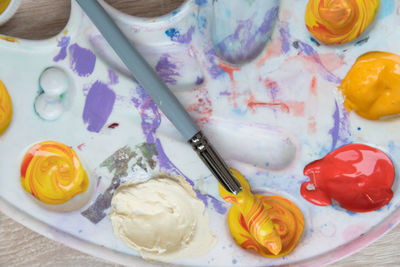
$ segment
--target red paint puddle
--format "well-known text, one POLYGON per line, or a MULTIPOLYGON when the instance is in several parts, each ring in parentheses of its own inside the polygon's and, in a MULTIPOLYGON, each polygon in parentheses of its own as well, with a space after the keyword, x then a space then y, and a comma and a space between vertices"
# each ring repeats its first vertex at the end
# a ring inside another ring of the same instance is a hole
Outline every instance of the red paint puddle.
POLYGON ((113 129, 119 126, 119 123, 113 123, 109 125, 108 128, 113 129))
POLYGON ((316 205, 323 206, 327 206, 332 204, 331 199, 335 199, 344 208, 353 212, 366 212, 376 210, 388 204, 392 198, 393 194, 391 188, 394 181, 395 171, 392 161, 385 153, 375 148, 361 144, 350 144, 339 148, 330 153, 323 158, 307 165, 304 170, 304 175, 309 177, 310 181, 303 183, 300 190, 301 195, 310 202, 316 205))

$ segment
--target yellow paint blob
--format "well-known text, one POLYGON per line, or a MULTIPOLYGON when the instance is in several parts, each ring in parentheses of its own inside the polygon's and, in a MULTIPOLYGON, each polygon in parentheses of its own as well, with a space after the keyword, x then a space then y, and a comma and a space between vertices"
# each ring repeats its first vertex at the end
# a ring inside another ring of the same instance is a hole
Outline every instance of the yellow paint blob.
POLYGON ((12 115, 12 102, 9 94, 4 84, 0 81, 0 135, 6 130, 9 125, 11 121, 12 115))
POLYGON ((241 173, 231 168, 232 173, 242 186, 242 191, 235 195, 227 191, 219 184, 220 195, 227 201, 233 204, 228 214, 228 225, 231 233, 236 243, 244 249, 253 249, 263 256, 268 257, 279 257, 287 255, 296 247, 304 228, 304 219, 300 210, 295 204, 280 196, 271 196, 253 195, 248 183, 241 173))
POLYGON ((369 52, 359 57, 346 76, 343 80, 339 88, 343 93, 345 97, 344 105, 348 111, 354 110, 361 117, 372 120, 377 120, 387 116, 400 116, 400 56, 396 54, 385 52, 369 52))
POLYGON ((4 40, 4 41, 17 43, 20 42, 16 39, 12 37, 0 35, 0 40, 4 40))
POLYGON ((320 41, 327 44, 341 44, 352 41, 362 34, 363 31, 371 24, 374 19, 379 6, 379 0, 309 0, 306 10, 305 19, 306 25, 311 34, 320 41))
POLYGON ((0 14, 4 12, 8 6, 10 2, 10 0, 0 0, 0 14))
POLYGON ((36 198, 41 201, 48 204, 61 204, 66 202, 74 196, 85 191, 88 187, 88 178, 87 174, 73 149, 61 143, 53 141, 44 141, 31 147, 25 155, 21 167, 21 184, 24 189, 36 198))

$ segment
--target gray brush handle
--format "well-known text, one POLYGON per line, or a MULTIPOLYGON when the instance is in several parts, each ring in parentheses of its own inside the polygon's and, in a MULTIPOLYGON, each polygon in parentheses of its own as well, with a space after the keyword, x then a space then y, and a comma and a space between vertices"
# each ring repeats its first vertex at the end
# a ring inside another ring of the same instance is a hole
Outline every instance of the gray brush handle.
POLYGON ((199 132, 199 129, 187 112, 175 96, 160 79, 157 74, 147 62, 139 53, 99 3, 95 0, 76 0, 104 37, 134 76, 135 78, 147 92, 156 104, 187 140, 189 140, 199 132))

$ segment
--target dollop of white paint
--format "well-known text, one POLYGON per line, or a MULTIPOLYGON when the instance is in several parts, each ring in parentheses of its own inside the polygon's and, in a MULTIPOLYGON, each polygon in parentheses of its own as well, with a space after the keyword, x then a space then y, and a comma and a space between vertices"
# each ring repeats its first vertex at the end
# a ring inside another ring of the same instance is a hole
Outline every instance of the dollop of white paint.
POLYGON ((123 184, 116 189, 112 201, 112 211, 110 215, 115 235, 124 240, 127 245, 139 251, 144 258, 165 261, 181 258, 188 258, 204 254, 215 244, 216 238, 209 230, 209 219, 202 201, 198 199, 190 185, 183 179, 177 180, 166 177, 152 178, 147 182, 131 184, 131 183, 123 184))

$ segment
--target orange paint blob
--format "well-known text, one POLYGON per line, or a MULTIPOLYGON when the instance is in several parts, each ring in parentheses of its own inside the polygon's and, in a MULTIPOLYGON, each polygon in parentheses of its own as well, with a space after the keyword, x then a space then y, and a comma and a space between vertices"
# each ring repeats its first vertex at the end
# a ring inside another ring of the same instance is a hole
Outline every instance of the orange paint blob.
POLYGON ((343 93, 345 97, 344 105, 348 111, 354 110, 359 116, 372 120, 377 120, 386 116, 394 116, 398 117, 400 114, 400 55, 384 52, 369 52, 359 57, 351 69, 343 80, 339 88, 343 93))
POLYGON ((238 171, 231 169, 232 174, 240 183, 242 187, 242 191, 235 195, 227 191, 219 184, 220 195, 227 201, 233 204, 228 214, 228 225, 231 233, 236 243, 243 248, 248 249, 253 249, 263 256, 268 257, 280 257, 288 254, 296 247, 304 228, 304 218, 297 206, 288 200, 280 196, 271 196, 253 195, 250 190, 250 186, 242 175, 238 171))
POLYGON ((362 34, 363 31, 371 24, 375 17, 379 4, 379 0, 309 0, 306 10, 305 17, 306 26, 312 35, 323 43, 330 44, 340 44, 352 41, 362 34))
POLYGON ((12 104, 10 96, 4 84, 0 81, 0 135, 7 129, 11 121, 12 115, 12 104))
POLYGON ((49 204, 61 204, 66 202, 75 195, 86 191, 89 183, 87 174, 73 149, 61 143, 50 141, 44 141, 31 147, 25 155, 21 165, 21 185, 26 191, 42 202, 49 204))

